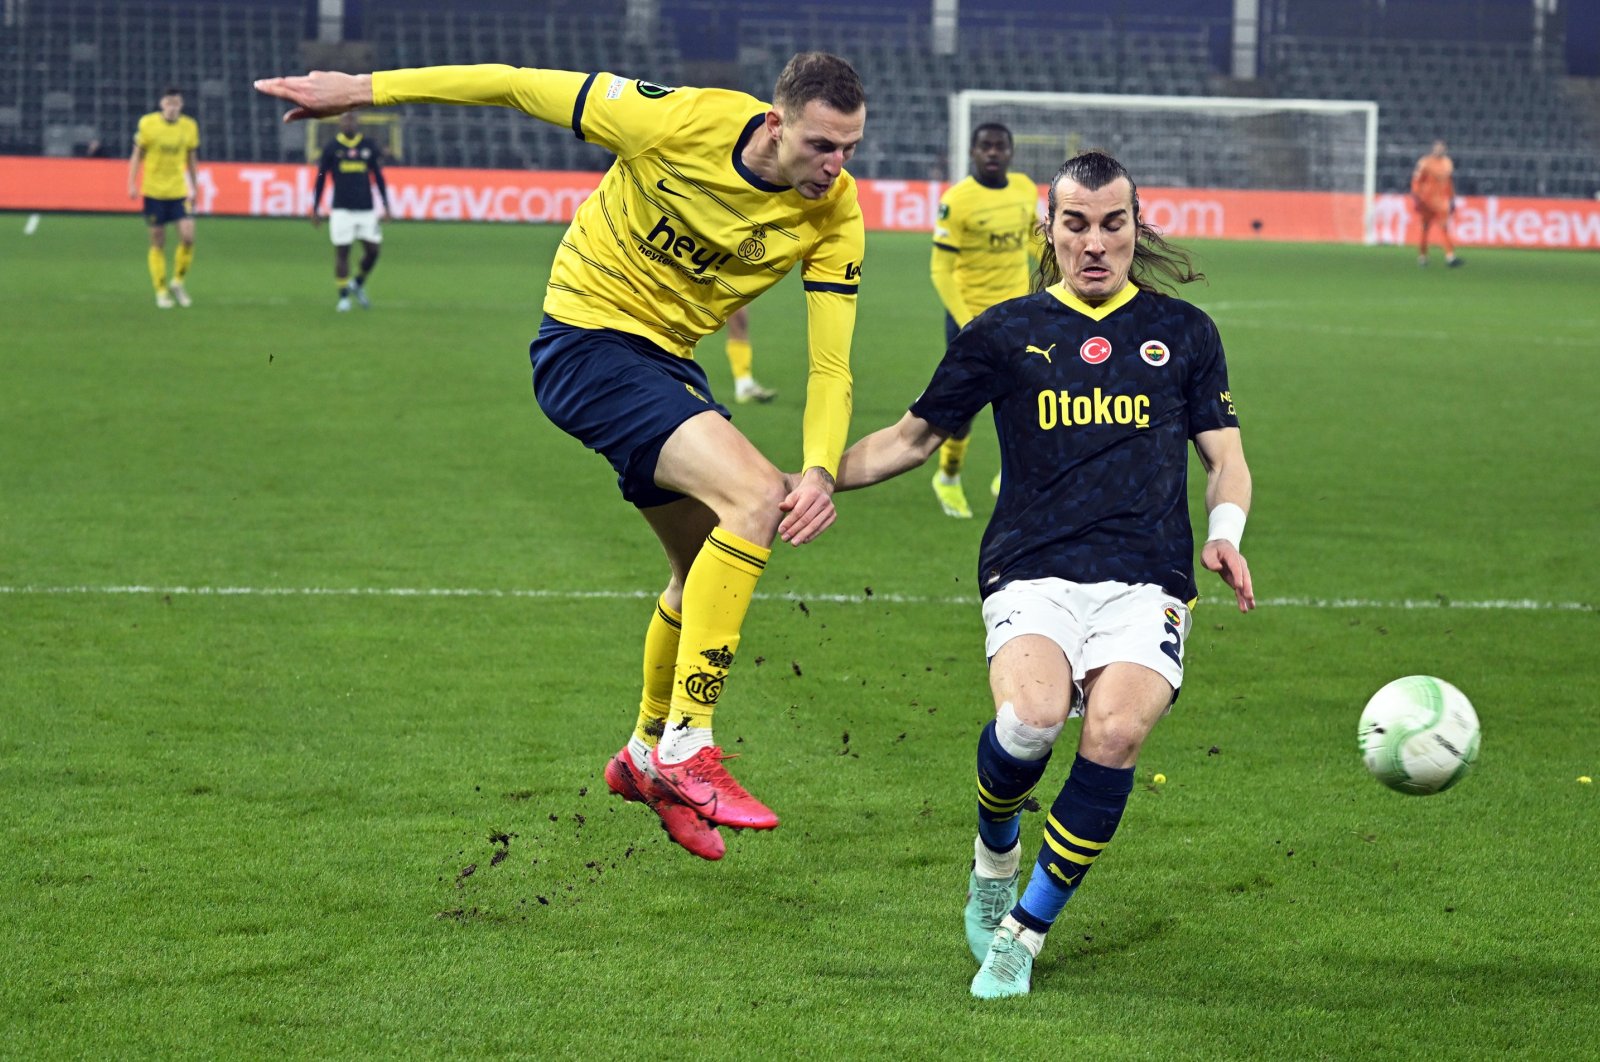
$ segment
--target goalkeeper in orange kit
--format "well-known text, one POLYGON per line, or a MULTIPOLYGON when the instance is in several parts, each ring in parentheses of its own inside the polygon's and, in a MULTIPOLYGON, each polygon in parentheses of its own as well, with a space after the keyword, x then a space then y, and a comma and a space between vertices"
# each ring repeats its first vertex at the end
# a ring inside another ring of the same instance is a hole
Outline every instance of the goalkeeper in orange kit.
POLYGON ((1435 140, 1431 152, 1418 160, 1412 175, 1410 188, 1414 206, 1420 219, 1419 266, 1427 266, 1430 229, 1437 223, 1439 235, 1438 240, 1445 252, 1447 266, 1458 267, 1463 261, 1457 256, 1449 231, 1449 220, 1454 208, 1453 161, 1446 152, 1445 140, 1435 140))

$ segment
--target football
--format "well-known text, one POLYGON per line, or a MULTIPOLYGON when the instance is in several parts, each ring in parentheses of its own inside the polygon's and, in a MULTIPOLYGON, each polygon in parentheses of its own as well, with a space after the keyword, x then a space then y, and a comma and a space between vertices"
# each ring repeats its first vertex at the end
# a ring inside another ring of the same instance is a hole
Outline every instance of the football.
POLYGON ((1368 700, 1358 723, 1358 743, 1368 771, 1384 785, 1410 795, 1431 795, 1451 788, 1466 775, 1479 755, 1480 723, 1470 700, 1454 684, 1429 676, 1413 674, 1387 683, 1368 700))

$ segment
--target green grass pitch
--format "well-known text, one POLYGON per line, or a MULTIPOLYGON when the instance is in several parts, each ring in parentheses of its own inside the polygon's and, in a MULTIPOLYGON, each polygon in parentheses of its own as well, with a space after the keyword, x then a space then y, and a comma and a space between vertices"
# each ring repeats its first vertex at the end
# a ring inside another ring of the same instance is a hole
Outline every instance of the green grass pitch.
MULTIPOLYGON (((1028 999, 978 1006, 959 919, 973 827, 972 739, 990 712, 972 575, 996 459, 991 425, 980 422, 966 479, 980 520, 942 518, 922 472, 839 500, 840 521, 815 545, 777 549, 717 722, 740 776, 784 816, 776 833, 734 835, 722 864, 703 864, 668 843, 646 811, 608 797, 599 771, 632 726, 642 634, 666 569, 646 528, 616 496, 606 464, 544 422, 531 398, 526 353, 559 229, 391 223, 368 311, 336 315, 327 237, 301 221, 202 220, 189 311, 153 307, 137 218, 0 216, 0 876, 2 1055, 1041 1058, 1065 1050, 1115 1058, 1589 1058, 1600 1048, 1600 788, 1575 779, 1600 773, 1600 259, 1581 253, 1467 251, 1464 270, 1418 269, 1407 248, 1196 244, 1210 281, 1188 293, 1220 323, 1257 490, 1246 546, 1263 606, 1241 618, 1207 572, 1181 705, 1152 735, 1120 836, 1052 933, 1028 999), (1353 732, 1363 701, 1387 679, 1418 671, 1448 678, 1471 696, 1485 725, 1480 766, 1455 791, 1422 800, 1384 791, 1361 769, 1353 732)), ((895 420, 927 380, 943 341, 923 236, 871 236, 855 349, 855 437, 895 420)), ((791 280, 752 306, 758 375, 782 392, 772 407, 737 407, 737 423, 781 466, 797 462, 804 376, 802 295, 791 280)), ((720 394, 732 386, 716 337, 702 356, 720 394)), ((1040 791, 1053 797, 1070 756, 1061 756, 1040 791)))

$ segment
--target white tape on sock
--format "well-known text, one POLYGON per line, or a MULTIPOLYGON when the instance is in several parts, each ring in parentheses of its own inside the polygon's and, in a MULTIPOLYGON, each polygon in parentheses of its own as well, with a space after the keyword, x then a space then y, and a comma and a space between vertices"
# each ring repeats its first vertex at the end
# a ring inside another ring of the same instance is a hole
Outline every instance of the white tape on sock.
POLYGON ((1041 759, 1048 755, 1063 728, 1064 722, 1047 728, 1039 728, 1026 724, 1019 719, 1011 702, 1007 701, 1002 704, 996 715, 996 736, 1001 748, 1016 759, 1032 761, 1041 759))

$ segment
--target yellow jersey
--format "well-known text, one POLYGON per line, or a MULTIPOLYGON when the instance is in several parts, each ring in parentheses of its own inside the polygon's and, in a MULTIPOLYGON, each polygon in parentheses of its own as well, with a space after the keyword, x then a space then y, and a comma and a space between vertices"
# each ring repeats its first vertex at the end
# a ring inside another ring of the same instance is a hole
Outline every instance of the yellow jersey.
POLYGON ((181 114, 175 122, 169 122, 158 112, 152 112, 139 119, 134 142, 142 151, 142 196, 159 199, 184 199, 190 194, 184 176, 193 154, 199 146, 198 125, 192 117, 181 114))
POLYGON ((985 186, 970 175, 950 187, 941 197, 938 218, 933 236, 932 272, 942 303, 960 327, 998 302, 1029 293, 1029 253, 1038 219, 1038 190, 1032 179, 1011 171, 1003 188, 985 186))
POLYGON ((836 471, 848 428, 852 387, 849 359, 866 238, 853 177, 842 172, 823 199, 806 199, 791 187, 770 184, 745 166, 740 151, 771 106, 744 93, 717 89, 670 88, 613 74, 530 69, 493 64, 378 72, 371 75, 374 104, 420 102, 505 105, 560 126, 617 154, 599 186, 578 208, 554 259, 543 309, 552 317, 577 327, 614 329, 645 337, 668 352, 689 359, 698 340, 721 329, 730 315, 800 266, 808 313, 809 378, 804 426, 804 466, 836 471))

